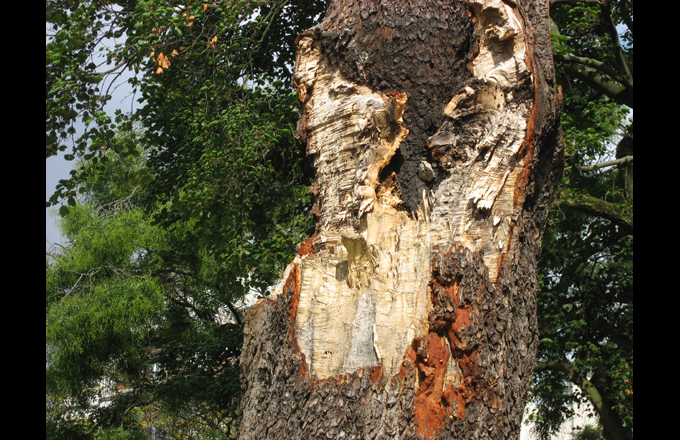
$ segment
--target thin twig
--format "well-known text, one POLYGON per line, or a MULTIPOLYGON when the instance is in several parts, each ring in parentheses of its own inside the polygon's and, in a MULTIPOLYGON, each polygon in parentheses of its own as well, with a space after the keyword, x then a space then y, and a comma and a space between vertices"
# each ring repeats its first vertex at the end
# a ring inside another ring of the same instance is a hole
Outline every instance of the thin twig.
POLYGON ((124 203, 128 203, 132 198, 135 194, 140 185, 136 185, 138 186, 133 187, 132 192, 130 195, 103 205, 97 208, 96 213, 98 216, 102 211, 106 214, 111 211, 107 207, 112 206, 110 207, 115 208, 124 203))

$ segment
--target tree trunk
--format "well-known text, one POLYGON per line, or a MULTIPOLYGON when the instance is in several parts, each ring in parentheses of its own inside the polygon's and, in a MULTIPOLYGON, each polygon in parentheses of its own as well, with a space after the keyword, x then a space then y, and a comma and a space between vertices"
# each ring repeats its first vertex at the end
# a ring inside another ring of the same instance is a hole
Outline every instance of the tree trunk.
POLYGON ((517 439, 535 359, 537 336, 535 309, 537 256, 553 189, 562 172, 562 149, 549 34, 547 2, 502 0, 333 0, 323 23, 299 35, 294 81, 300 95, 302 114, 297 130, 318 173, 312 189, 317 227, 313 237, 305 241, 269 300, 260 302, 248 313, 241 362, 244 395, 241 404, 239 439, 450 439, 517 439))

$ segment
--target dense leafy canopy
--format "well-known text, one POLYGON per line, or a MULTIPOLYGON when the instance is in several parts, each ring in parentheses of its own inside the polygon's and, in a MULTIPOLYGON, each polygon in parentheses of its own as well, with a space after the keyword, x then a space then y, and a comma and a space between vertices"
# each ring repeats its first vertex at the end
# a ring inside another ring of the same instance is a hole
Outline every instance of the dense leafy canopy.
MULTIPOLYGON (((632 88, 633 43, 632 1, 575 2, 558 0, 551 2, 552 29, 557 75, 564 94, 563 128, 566 145, 565 175, 558 191, 544 239, 539 265, 539 275, 542 288, 537 300, 540 338, 537 370, 532 395, 538 406, 534 416, 536 432, 542 440, 549 438, 572 413, 572 404, 590 401, 604 429, 600 433, 607 439, 633 438, 633 151, 632 88), (565 386, 570 381, 581 389, 575 396, 565 386)), ((594 429, 579 434, 594 436, 598 431, 594 429)))
POLYGON ((143 429, 155 426, 175 435, 191 438, 191 433, 198 433, 204 438, 228 438, 233 429, 234 415, 238 397, 238 377, 237 360, 241 343, 241 317, 237 308, 241 299, 219 285, 216 275, 221 265, 201 248, 186 249, 183 245, 196 241, 193 231, 196 220, 178 221, 171 230, 153 224, 152 217, 161 205, 144 203, 147 190, 136 183, 148 173, 143 155, 122 158, 111 151, 107 167, 83 183, 84 191, 81 201, 60 223, 65 242, 51 253, 47 261, 46 332, 47 358, 48 436, 52 438, 138 438, 143 429))
POLYGON ((86 180, 106 169, 110 151, 123 156, 136 154, 135 145, 114 141, 114 131, 129 132, 135 124, 141 124, 148 171, 137 183, 144 186, 148 205, 163 204, 153 222, 171 229, 176 222, 194 219, 193 235, 198 241, 185 244, 189 253, 202 248, 222 266, 217 275, 223 288, 241 296, 252 287, 262 291, 281 273, 281 266, 302 239, 309 235, 311 226, 307 188, 313 173, 304 156, 304 149, 292 138, 297 116, 297 99, 289 84, 294 39, 300 31, 311 26, 325 8, 325 2, 297 0, 196 2, 151 0, 124 2, 97 1, 85 2, 63 0, 47 3, 47 23, 53 30, 47 45, 47 157, 72 146, 68 159, 78 158, 88 165, 74 170, 70 179, 62 180, 48 204, 68 203, 59 209, 63 216, 76 204, 76 187, 84 192, 86 180), (109 115, 102 111, 118 75, 125 71, 135 73, 128 79, 143 105, 133 113, 109 115), (82 119, 86 130, 76 139, 75 122, 82 119), (97 67, 93 61, 102 57, 113 67, 97 67))
POLYGON ((60 225, 66 241, 49 252, 47 263, 47 386, 48 436, 55 438, 136 438, 151 426, 181 438, 231 438, 234 433, 235 412, 239 391, 237 360, 241 344, 242 310, 246 294, 264 297, 313 225, 307 191, 313 172, 304 158, 304 147, 292 138, 297 116, 297 99, 289 85, 296 36, 321 16, 326 2, 301 0, 192 2, 156 1, 47 1, 46 89, 47 157, 66 150, 66 158, 79 161, 70 178, 62 181, 47 205, 62 204, 60 225), (141 104, 134 112, 107 114, 103 108, 125 72, 141 104), (86 129, 76 131, 80 120, 86 129))

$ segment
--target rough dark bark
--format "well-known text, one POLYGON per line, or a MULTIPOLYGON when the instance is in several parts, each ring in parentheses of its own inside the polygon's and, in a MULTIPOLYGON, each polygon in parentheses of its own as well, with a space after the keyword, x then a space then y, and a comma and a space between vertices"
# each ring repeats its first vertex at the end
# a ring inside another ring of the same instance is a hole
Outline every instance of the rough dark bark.
POLYGON ((244 395, 241 404, 239 439, 516 439, 535 362, 537 335, 535 310, 536 260, 554 186, 561 173, 562 153, 546 1, 456 0, 333 0, 323 23, 300 36, 295 82, 300 94, 303 115, 298 130, 319 173, 312 191, 316 198, 317 230, 286 271, 274 299, 258 303, 247 315, 241 363, 244 395), (322 303, 327 298, 348 303, 351 311, 322 303), (333 350, 334 333, 324 341, 323 331, 339 332, 333 350), (337 324, 334 315, 346 313, 347 319, 337 324), (383 311, 386 294, 391 305, 390 313, 383 311), (403 314, 390 321, 393 312, 403 314))

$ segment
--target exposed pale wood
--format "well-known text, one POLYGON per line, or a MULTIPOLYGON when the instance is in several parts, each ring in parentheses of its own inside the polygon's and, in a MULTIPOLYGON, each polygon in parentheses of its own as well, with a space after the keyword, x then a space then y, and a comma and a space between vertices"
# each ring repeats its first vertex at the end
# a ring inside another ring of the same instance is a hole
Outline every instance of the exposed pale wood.
POLYGON ((426 334, 432 250, 448 249, 454 242, 476 252, 483 251, 491 282, 495 282, 503 255, 507 251, 513 213, 513 198, 517 177, 524 165, 516 156, 523 141, 531 108, 525 103, 516 101, 510 89, 530 79, 525 60, 525 43, 521 25, 512 8, 499 0, 470 1, 475 11, 476 25, 482 35, 479 54, 473 63, 474 75, 481 81, 455 95, 443 111, 451 119, 428 141, 431 147, 445 146, 465 149, 465 159, 458 164, 444 163, 447 175, 434 193, 424 192, 420 210, 414 216, 398 210, 399 201, 390 188, 381 187, 378 176, 409 132, 403 125, 403 113, 407 97, 404 93, 383 94, 347 80, 331 65, 311 36, 300 39, 295 81, 307 115, 308 149, 318 175, 319 229, 314 238, 315 254, 302 257, 302 280, 296 325, 298 341, 313 377, 323 378, 354 371, 362 367, 381 365, 387 375, 395 374, 412 339, 426 334), (472 138, 474 143, 459 146, 459 138, 472 138), (466 124, 454 125, 464 115, 466 124))

